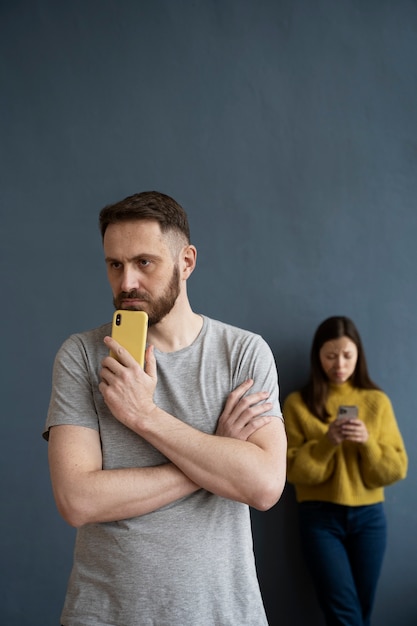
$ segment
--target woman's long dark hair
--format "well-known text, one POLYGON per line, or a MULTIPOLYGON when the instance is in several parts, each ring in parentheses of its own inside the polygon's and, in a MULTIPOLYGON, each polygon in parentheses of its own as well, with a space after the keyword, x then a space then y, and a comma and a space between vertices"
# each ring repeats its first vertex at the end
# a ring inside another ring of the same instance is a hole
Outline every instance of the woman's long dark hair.
POLYGON ((312 344, 310 356, 310 376, 307 384, 301 391, 302 398, 308 408, 315 416, 324 421, 330 416, 326 408, 329 388, 329 380, 321 365, 320 358, 320 350, 325 342, 346 336, 355 343, 358 353, 357 363, 350 380, 355 387, 365 389, 380 389, 369 376, 363 345, 358 331, 352 320, 343 316, 334 316, 326 319, 320 324, 315 333, 312 344))

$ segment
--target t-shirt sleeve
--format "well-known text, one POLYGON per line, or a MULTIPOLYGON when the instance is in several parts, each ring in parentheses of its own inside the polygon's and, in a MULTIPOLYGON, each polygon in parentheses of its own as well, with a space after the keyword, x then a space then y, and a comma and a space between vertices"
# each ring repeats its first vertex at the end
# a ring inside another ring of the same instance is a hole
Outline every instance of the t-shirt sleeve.
POLYGON ((43 437, 48 440, 50 427, 57 425, 79 425, 99 431, 99 427, 92 386, 91 374, 85 349, 79 337, 73 335, 64 342, 57 354, 54 362, 52 380, 52 390, 43 437))
MULTIPOLYGON (((274 406, 270 410, 264 413, 264 415, 273 415, 283 420, 279 397, 279 393, 278 372, 274 357, 270 347, 262 337, 258 335, 254 335, 248 344, 245 351, 245 376, 254 379, 254 384, 248 393, 253 393, 259 391, 265 391, 269 392, 269 401, 274 406)), ((243 382, 243 379, 238 382, 243 382)))

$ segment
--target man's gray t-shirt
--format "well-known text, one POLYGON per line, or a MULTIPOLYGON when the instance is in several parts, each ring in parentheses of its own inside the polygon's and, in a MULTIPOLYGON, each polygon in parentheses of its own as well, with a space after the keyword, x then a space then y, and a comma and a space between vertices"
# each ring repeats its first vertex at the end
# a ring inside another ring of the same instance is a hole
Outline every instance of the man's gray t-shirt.
MULTIPOLYGON (((87 524, 77 530, 74 559, 61 622, 66 626, 262 626, 267 624, 255 569, 249 507, 244 504, 220 497, 201 489, 196 492, 146 515, 110 523, 87 524)), ((276 368, 271 350, 260 336, 203 316, 203 328, 193 344, 177 352, 165 353, 155 350, 158 380, 154 398, 157 405, 188 424, 207 433, 213 433, 229 393, 247 378, 254 378, 252 391, 268 390, 273 407, 269 414, 281 416, 276 368)), ((63 424, 79 425, 97 430, 100 434, 103 454, 103 469, 154 466, 166 463, 168 459, 143 439, 119 423, 109 411, 98 388, 101 362, 108 352, 102 340, 111 330, 108 324, 94 330, 71 336, 59 350, 54 364, 53 387, 44 436, 51 426, 63 424)))

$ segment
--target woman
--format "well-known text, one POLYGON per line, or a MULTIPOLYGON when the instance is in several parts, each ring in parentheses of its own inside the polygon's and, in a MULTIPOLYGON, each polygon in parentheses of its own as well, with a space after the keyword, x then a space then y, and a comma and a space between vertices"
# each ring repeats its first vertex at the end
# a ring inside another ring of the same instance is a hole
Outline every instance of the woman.
POLYGON ((294 484, 298 503, 301 544, 306 563, 312 575, 319 602, 324 612, 327 626, 368 626, 386 544, 386 525, 383 507, 384 493, 383 487, 405 477, 407 469, 407 455, 389 399, 369 377, 363 346, 358 332, 352 321, 344 316, 329 317, 318 327, 313 340, 311 352, 311 369, 308 383, 303 389, 288 395, 283 408, 288 438, 288 481, 294 484), (357 417, 336 417, 345 411, 357 413, 357 417))

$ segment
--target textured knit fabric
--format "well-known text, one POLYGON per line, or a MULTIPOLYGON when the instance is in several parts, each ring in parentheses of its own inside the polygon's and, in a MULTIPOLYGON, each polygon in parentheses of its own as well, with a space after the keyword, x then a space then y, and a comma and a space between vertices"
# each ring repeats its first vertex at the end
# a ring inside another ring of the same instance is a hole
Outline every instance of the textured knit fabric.
POLYGON ((355 506, 373 504, 384 500, 383 487, 405 477, 407 469, 407 456, 389 398, 382 391, 357 389, 348 382, 341 385, 331 385, 327 404, 327 408, 331 416, 326 424, 311 414, 303 401, 299 392, 294 392, 287 397, 283 407, 288 439, 288 481, 294 484, 298 502, 315 500, 355 506), (333 445, 326 435, 329 422, 335 419, 340 405, 357 405, 359 409, 358 417, 365 423, 369 436, 366 443, 361 444, 345 441, 337 446, 333 445))
MULTIPOLYGON (((260 626, 267 624, 255 569, 249 506, 201 490, 146 515, 117 522, 85 525, 77 531, 74 561, 61 622, 66 626, 260 626)), ((158 378, 155 399, 156 404, 185 422, 207 433, 213 433, 229 392, 249 377, 256 381, 252 390, 269 390, 274 409, 269 414, 280 416, 276 367, 271 351, 261 337, 204 317, 202 332, 191 346, 174 353, 155 352, 158 378)), ((44 437, 52 425, 75 424, 100 431, 103 453, 103 469, 160 465, 168 460, 143 439, 119 423, 108 410, 98 389, 100 364, 107 351, 102 338, 110 332, 110 324, 92 331, 72 336, 64 343, 55 360, 52 393, 44 437)))

